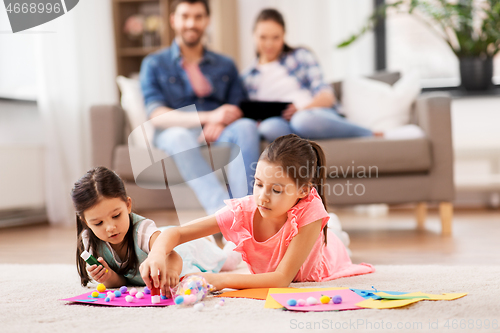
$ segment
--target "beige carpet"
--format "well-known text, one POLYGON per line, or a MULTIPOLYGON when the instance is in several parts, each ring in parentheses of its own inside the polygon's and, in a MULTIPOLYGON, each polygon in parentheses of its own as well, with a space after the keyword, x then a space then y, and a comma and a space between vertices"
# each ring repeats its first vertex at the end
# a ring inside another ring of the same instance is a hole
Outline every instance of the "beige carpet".
POLYGON ((58 299, 79 295, 90 290, 80 287, 75 267, 71 265, 23 265, 1 264, 0 269, 0 332, 146 332, 150 333, 167 332, 286 332, 309 331, 308 326, 318 331, 355 332, 375 331, 380 332, 487 332, 491 331, 500 332, 500 327, 492 331, 491 324, 496 322, 496 328, 500 323, 500 266, 489 267, 477 266, 376 266, 377 272, 367 275, 344 278, 325 283, 304 283, 291 285, 295 287, 329 286, 368 289, 373 285, 379 290, 418 291, 433 293, 451 292, 449 293, 469 292, 464 298, 452 301, 422 301, 403 308, 387 310, 373 310, 369 309, 335 312, 302 313, 263 308, 264 301, 245 299, 227 299, 225 307, 215 309, 216 299, 210 298, 205 302, 206 306, 202 312, 196 312, 190 307, 173 306, 162 308, 121 308, 74 304, 70 305, 58 299), (489 320, 490 330, 484 328, 489 320), (448 322, 449 328, 444 327, 448 322))

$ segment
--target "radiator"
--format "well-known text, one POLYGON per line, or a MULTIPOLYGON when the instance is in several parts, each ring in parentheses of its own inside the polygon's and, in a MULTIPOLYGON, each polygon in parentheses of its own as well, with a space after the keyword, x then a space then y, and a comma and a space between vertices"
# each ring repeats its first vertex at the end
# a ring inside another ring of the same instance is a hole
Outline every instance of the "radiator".
POLYGON ((40 222, 46 222, 44 187, 44 150, 42 145, 5 145, 0 147, 0 227, 40 222))

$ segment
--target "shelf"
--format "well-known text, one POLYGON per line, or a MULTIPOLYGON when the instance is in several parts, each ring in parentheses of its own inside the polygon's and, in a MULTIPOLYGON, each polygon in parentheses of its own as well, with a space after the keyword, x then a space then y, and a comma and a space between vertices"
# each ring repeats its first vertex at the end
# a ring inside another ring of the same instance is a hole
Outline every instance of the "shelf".
POLYGON ((170 11, 170 7, 173 0, 112 0, 113 8, 113 18, 115 37, 115 47, 117 75, 129 76, 133 73, 139 72, 143 58, 149 54, 159 50, 171 44, 174 34, 169 24, 170 11), (131 16, 138 14, 149 15, 153 14, 158 15, 163 23, 157 37, 154 41, 145 43, 141 38, 134 40, 129 39, 123 32, 123 28, 127 19, 131 16), (146 47, 142 45, 156 45, 158 46, 146 47))
POLYGON ((159 46, 155 47, 135 47, 123 48, 119 50, 118 55, 121 56, 145 56, 162 48, 159 46))

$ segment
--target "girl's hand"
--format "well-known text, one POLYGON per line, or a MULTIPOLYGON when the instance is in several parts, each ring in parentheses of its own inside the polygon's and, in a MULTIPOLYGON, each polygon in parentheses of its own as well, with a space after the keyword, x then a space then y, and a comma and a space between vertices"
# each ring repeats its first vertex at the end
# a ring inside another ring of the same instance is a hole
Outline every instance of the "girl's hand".
POLYGON ((156 254, 150 253, 146 260, 140 265, 139 270, 142 278, 147 287, 151 289, 153 287, 160 288, 161 286, 166 284, 167 269, 166 264, 166 256, 161 254, 156 254), (151 280, 154 282, 152 286, 151 280))
POLYGON ((186 276, 195 275, 201 276, 205 278, 209 284, 210 284, 214 287, 213 291, 217 291, 225 288, 224 283, 224 273, 188 273, 190 274, 186 274, 186 276))
POLYGON ((103 283, 108 280, 111 276, 112 275, 112 271, 109 267, 105 260, 101 257, 100 256, 97 260, 104 266, 96 265, 87 266, 87 271, 92 279, 97 282, 99 283, 103 283))
POLYGON ((172 270, 168 270, 166 274, 165 281, 166 279, 166 283, 165 285, 161 287, 162 293, 163 295, 167 296, 171 296, 170 288, 173 288, 179 284, 179 274, 172 270))

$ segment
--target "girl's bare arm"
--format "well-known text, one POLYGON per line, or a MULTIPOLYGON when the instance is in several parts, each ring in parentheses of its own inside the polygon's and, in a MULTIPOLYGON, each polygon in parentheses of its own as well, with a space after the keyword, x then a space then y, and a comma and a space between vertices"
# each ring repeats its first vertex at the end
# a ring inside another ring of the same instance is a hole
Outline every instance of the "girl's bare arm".
POLYGON ((275 272, 256 274, 234 274, 228 273, 208 274, 204 274, 208 279, 217 289, 230 288, 236 289, 255 288, 288 287, 309 255, 321 231, 322 220, 318 220, 300 228, 298 233, 290 243, 288 248, 284 256, 278 266, 275 272))
POLYGON ((140 266, 141 275, 146 285, 150 288, 151 284, 150 279, 152 279, 155 286, 166 290, 166 273, 168 270, 166 266, 166 256, 171 253, 175 246, 196 239, 200 238, 220 232, 215 216, 215 214, 207 217, 201 218, 194 221, 181 227, 168 228, 162 232, 155 240, 148 257, 140 266), (157 272, 160 273, 158 278, 157 272))

